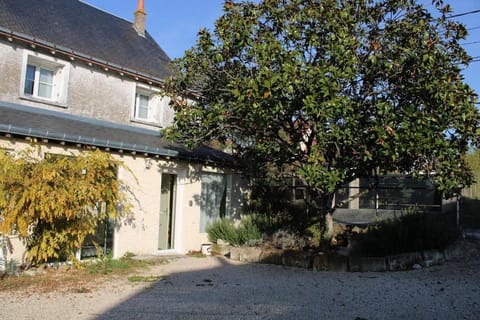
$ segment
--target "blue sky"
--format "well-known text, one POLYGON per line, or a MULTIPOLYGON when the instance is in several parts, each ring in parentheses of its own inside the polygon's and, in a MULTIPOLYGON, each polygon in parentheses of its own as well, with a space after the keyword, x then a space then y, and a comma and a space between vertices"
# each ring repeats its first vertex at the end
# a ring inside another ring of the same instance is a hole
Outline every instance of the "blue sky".
MULTIPOLYGON (((213 30, 215 20, 222 15, 223 5, 223 0, 144 0, 147 14, 147 30, 157 42, 171 58, 181 57, 186 50, 194 45, 198 31, 203 27, 213 30)), ((137 7, 138 0, 82 0, 82 1, 127 20, 132 21, 134 12, 137 7)))
MULTIPOLYGON (((197 32, 203 27, 213 30, 215 20, 222 15, 223 0, 144 0, 147 13, 147 30, 171 58, 181 57, 186 50, 195 44, 197 32)), ((473 62, 464 73, 466 82, 480 94, 480 13, 462 16, 455 19, 465 24, 467 28, 471 28, 469 36, 464 46, 472 57, 478 57, 479 62, 473 62)), ((83 0, 83 1, 103 10, 128 20, 132 21, 134 12, 137 6, 138 0, 83 0)), ((480 9, 480 0, 445 0, 446 3, 450 3, 454 10, 453 15, 480 9)), ((419 0, 431 9, 431 0, 419 0)))

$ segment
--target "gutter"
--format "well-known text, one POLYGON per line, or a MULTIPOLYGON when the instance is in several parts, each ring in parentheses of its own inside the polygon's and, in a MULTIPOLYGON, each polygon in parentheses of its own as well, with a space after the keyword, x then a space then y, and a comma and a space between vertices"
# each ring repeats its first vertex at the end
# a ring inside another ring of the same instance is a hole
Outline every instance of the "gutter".
POLYGON ((125 151, 134 154, 139 153, 146 156, 151 155, 157 157, 162 157, 166 159, 176 159, 203 163, 207 165, 222 165, 230 167, 235 167, 234 162, 223 159, 213 159, 208 156, 204 157, 196 155, 195 151, 186 151, 183 154, 178 151, 166 148, 148 146, 148 145, 128 143, 121 141, 71 134, 55 132, 31 128, 15 126, 10 124, 0 124, 0 130, 5 136, 10 137, 13 135, 36 138, 44 140, 50 140, 57 141, 61 144, 69 143, 70 144, 80 144, 103 148, 107 151, 114 149, 121 153, 125 151))
POLYGON ((133 144, 120 141, 100 139, 94 137, 90 137, 78 135, 74 135, 65 133, 51 132, 47 130, 42 130, 31 128, 20 127, 11 125, 0 124, 0 131, 6 134, 15 135, 29 136, 37 138, 54 140, 76 144, 82 144, 91 145, 104 148, 111 148, 133 152, 146 153, 166 157, 179 157, 179 153, 180 152, 164 148, 153 147, 140 144, 133 144))
MULTIPOLYGON (((64 129, 50 130, 47 128, 34 128, 28 123, 16 125, 6 121, 2 123, 0 118, 0 133, 8 137, 15 135, 18 136, 36 138, 44 140, 58 141, 61 145, 62 143, 90 145, 108 150, 115 149, 121 153, 125 151, 133 154, 140 153, 146 156, 151 155, 156 157, 173 158, 207 164, 220 165, 234 167, 234 161, 231 155, 225 154, 221 156, 222 151, 211 149, 211 151, 220 153, 210 155, 208 151, 201 156, 202 150, 188 150, 179 145, 175 146, 155 146, 121 141, 120 139, 115 140, 115 134, 112 135, 113 139, 107 139, 90 136, 88 131, 85 135, 66 133, 64 129)), ((9 109, 13 112, 18 111, 29 113, 46 117, 59 117, 62 119, 79 123, 84 123, 102 128, 126 131, 143 136, 162 138, 160 132, 151 130, 97 119, 87 118, 76 115, 64 113, 7 102, 0 100, 0 112, 2 108, 9 109)))

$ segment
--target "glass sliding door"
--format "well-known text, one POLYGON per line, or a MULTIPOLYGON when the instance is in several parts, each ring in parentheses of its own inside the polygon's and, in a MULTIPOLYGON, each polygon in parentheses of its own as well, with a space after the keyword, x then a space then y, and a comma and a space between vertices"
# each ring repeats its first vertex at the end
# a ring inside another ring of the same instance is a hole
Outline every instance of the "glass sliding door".
POLYGON ((207 226, 217 219, 229 215, 227 205, 228 184, 226 175, 214 173, 203 173, 201 177, 201 199, 200 205, 201 209, 200 226, 200 232, 205 233, 207 226))

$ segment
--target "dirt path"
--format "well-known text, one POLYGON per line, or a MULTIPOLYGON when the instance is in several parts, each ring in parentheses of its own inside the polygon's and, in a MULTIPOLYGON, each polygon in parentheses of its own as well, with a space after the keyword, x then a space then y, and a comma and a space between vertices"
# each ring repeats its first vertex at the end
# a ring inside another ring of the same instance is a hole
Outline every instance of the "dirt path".
POLYGON ((235 263, 223 258, 211 257, 205 258, 181 257, 168 264, 158 265, 144 274, 162 278, 154 283, 133 283, 123 278, 100 285, 90 292, 74 293, 83 291, 73 289, 67 293, 53 293, 26 297, 21 294, 1 293, 0 319, 199 319, 381 319, 480 319, 480 258, 461 262, 450 262, 442 266, 407 272, 367 273, 343 273, 321 272, 276 266, 235 263))

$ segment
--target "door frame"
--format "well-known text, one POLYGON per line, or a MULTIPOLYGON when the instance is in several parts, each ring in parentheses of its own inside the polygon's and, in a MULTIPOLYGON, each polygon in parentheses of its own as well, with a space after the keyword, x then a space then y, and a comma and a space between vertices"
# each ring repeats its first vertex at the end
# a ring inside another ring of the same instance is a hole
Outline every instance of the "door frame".
MULTIPOLYGON (((182 251, 181 233, 183 222, 183 205, 182 207, 183 200, 184 186, 184 182, 186 178, 186 170, 181 170, 163 167, 160 166, 159 173, 160 171, 160 187, 162 183, 162 178, 163 174, 168 174, 176 176, 175 182, 176 192, 174 202, 174 226, 173 231, 174 235, 172 240, 173 244, 172 248, 168 249, 160 250, 157 245, 157 253, 178 253, 182 251)), ((160 237, 160 230, 159 226, 160 220, 160 202, 159 202, 158 219, 157 229, 156 236, 156 241, 158 244, 158 240, 160 237)), ((161 196, 159 194, 159 199, 160 201, 161 196)))

